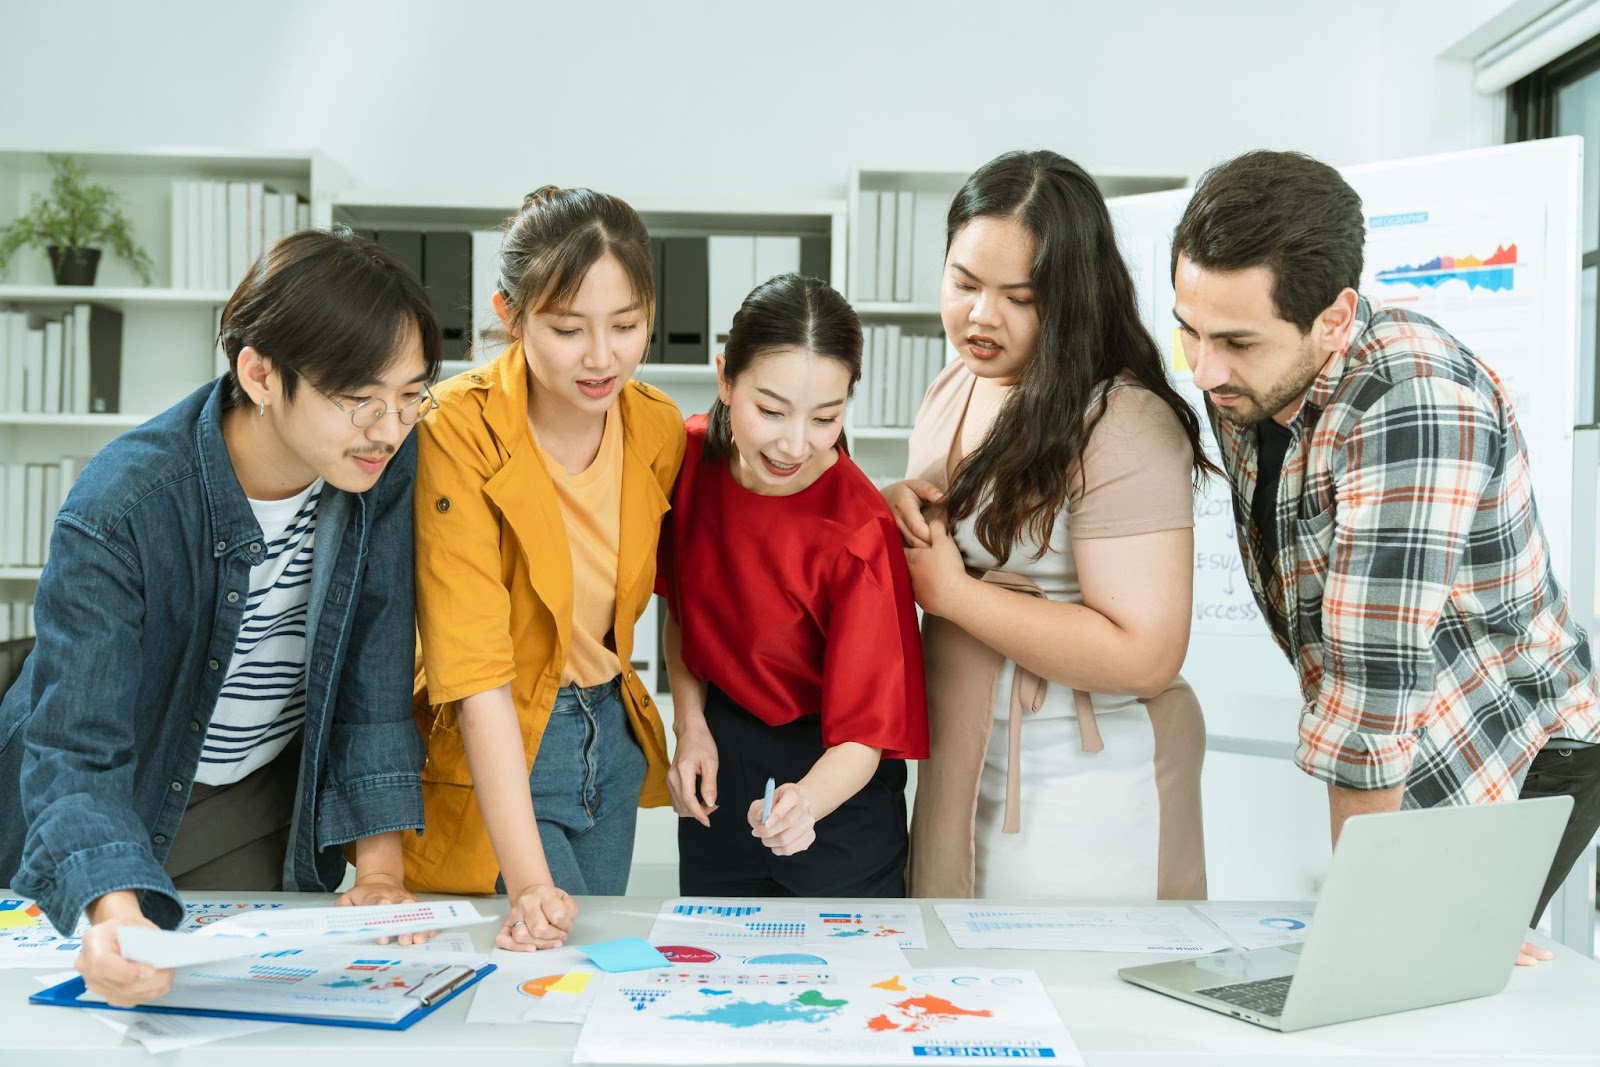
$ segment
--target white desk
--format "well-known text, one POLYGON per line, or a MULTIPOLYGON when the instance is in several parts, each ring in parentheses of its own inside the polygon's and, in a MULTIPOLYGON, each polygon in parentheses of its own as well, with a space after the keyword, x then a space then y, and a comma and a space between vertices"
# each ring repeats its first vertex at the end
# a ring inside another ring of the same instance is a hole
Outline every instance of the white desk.
MULTIPOLYGON (((1158 959, 1151 955, 1007 951, 965 951, 954 948, 934 911, 923 901, 930 948, 906 953, 916 966, 974 965, 1034 968, 1048 987, 1088 1064, 1139 1067, 1264 1067, 1281 1063, 1316 1065, 1358 1063, 1363 1067, 1387 1067, 1431 1062, 1442 1065, 1600 1064, 1600 964, 1558 946, 1555 961, 1514 973, 1506 992, 1498 996, 1282 1035, 1129 985, 1116 977, 1117 967, 1158 959)), ((58 1064, 225 1064, 229 1067, 319 1067, 326 1064, 446 1067, 568 1065, 578 1026, 553 1024, 465 1025, 469 991, 405 1033, 296 1025, 155 1057, 100 1023, 70 1010, 26 1004, 39 970, 0 970, 0 1063, 8 1067, 47 1067, 58 1064)), ((662 898, 585 898, 571 941, 579 944, 650 931, 662 898)), ((281 894, 264 896, 303 905, 332 904, 332 897, 281 894)), ((472 930, 476 944, 488 950, 495 927, 487 924, 472 930)), ((191 899, 238 899, 238 895, 192 894, 191 899)), ((504 909, 503 901, 485 900, 481 910, 504 909)))

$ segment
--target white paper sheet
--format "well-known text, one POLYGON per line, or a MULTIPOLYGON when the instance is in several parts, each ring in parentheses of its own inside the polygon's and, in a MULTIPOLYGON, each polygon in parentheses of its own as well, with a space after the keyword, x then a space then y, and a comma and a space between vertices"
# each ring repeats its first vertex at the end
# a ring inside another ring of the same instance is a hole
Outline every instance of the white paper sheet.
POLYGON ((119 940, 124 957, 162 967, 186 966, 318 945, 361 940, 424 930, 454 928, 493 920, 494 916, 483 916, 466 900, 356 907, 290 908, 279 911, 240 913, 205 926, 195 933, 129 928, 119 930, 119 940))
MULTIPOLYGON (((153 1055, 282 1027, 283 1023, 123 1011, 97 1010, 90 1009, 85 1012, 117 1033, 137 1041, 153 1055)), ((75 971, 35 976, 36 980, 46 989, 78 977, 75 971)))
POLYGON ((729 940, 773 942, 888 939, 905 950, 928 947, 920 905, 864 905, 841 902, 835 906, 721 898, 680 898, 664 902, 648 939, 655 945, 729 940))
POLYGON ((958 948, 1171 953, 1203 954, 1232 947, 1229 939, 1186 907, 1169 905, 1138 907, 1018 907, 937 905, 935 910, 958 948))
MULTIPOLYGON (((82 917, 70 933, 63 934, 49 923, 32 899, 22 898, 0 898, 0 968, 37 967, 56 967, 71 963, 81 946, 81 936, 89 925, 82 917)), ((279 909, 282 903, 243 902, 186 903, 184 916, 178 928, 179 932, 193 932, 240 912, 279 909)))
POLYGON ((1245 950, 1303 942, 1308 936, 1314 905, 1309 903, 1232 904, 1208 902, 1194 905, 1195 910, 1214 924, 1239 947, 1245 950))
POLYGON ((973 968, 860 970, 821 984, 765 980, 761 974, 736 969, 693 982, 678 982, 669 971, 605 976, 574 1049, 573 1062, 691 1064, 729 1063, 912 1064, 1032 1059, 1075 1066, 1083 1062, 1056 1009, 1034 971, 973 968))

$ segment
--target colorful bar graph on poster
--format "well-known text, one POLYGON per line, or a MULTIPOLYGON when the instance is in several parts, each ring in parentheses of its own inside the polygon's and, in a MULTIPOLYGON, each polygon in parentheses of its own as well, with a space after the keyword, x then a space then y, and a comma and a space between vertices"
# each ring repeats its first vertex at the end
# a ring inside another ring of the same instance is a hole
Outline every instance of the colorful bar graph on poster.
POLYGON ((1482 288, 1492 291, 1513 290, 1518 262, 1517 244, 1497 245, 1493 254, 1481 259, 1472 255, 1460 256, 1440 255, 1419 264, 1397 266, 1379 270, 1375 276, 1381 284, 1437 288, 1451 281, 1461 281, 1471 289, 1482 288))

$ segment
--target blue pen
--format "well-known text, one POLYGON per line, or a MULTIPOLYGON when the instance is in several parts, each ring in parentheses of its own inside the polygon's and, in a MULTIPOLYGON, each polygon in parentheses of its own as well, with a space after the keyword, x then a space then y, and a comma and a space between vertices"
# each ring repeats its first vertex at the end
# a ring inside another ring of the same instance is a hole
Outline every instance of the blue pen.
POLYGON ((765 825, 771 813, 773 801, 775 785, 775 780, 770 777, 767 780, 764 793, 761 820, 762 825, 765 825))

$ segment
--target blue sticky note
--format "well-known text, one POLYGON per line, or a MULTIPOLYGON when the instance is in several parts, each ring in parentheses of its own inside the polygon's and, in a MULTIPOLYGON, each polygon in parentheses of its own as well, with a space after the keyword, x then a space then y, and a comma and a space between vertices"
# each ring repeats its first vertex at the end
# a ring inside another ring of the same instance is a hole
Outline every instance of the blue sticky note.
POLYGON ((576 946, 578 950, 588 956, 595 965, 606 972, 624 972, 672 966, 670 961, 642 937, 634 936, 585 946, 576 946))

